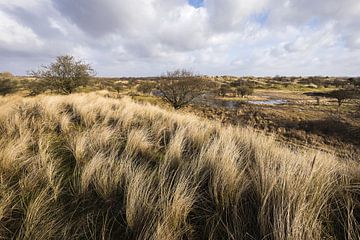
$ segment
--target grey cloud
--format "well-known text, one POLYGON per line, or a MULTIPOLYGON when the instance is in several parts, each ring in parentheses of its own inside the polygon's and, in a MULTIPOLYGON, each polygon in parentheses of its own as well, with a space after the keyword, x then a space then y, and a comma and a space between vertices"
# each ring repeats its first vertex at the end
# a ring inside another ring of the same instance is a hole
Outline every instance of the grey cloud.
POLYGON ((80 28, 94 37, 101 37, 104 35, 116 32, 123 35, 134 36, 144 31, 156 30, 157 25, 156 24, 160 22, 159 19, 165 15, 167 10, 166 6, 170 3, 176 3, 180 1, 175 0, 168 1, 168 4, 160 4, 165 2, 161 0, 154 1, 140 0, 135 1, 131 0, 124 0, 120 1, 112 0, 79 0, 75 1, 71 0, 52 0, 55 7, 64 17, 68 18, 80 28))
POLYGON ((27 26, 33 30, 37 35, 42 36, 46 38, 57 37, 61 37, 55 29, 51 28, 48 19, 44 16, 46 11, 40 13, 36 12, 36 13, 28 11, 26 9, 17 7, 19 8, 13 8, 7 12, 13 16, 16 16, 17 21, 22 24, 27 26))
POLYGON ((356 0, 329 0, 325 1, 303 0, 299 1, 297 0, 274 0, 269 2, 268 8, 271 8, 269 22, 273 28, 280 29, 287 25, 291 25, 299 27, 306 25, 311 26, 313 25, 318 28, 322 28, 328 24, 333 23, 337 33, 344 36, 345 44, 351 45, 351 47, 356 47, 358 44, 354 44, 352 36, 356 35, 360 36, 359 28, 360 16, 360 1, 356 0), (349 35, 352 37, 347 37, 349 35))
POLYGON ((68 18, 80 28, 93 36, 97 36, 112 32, 118 29, 120 24, 122 24, 121 17, 121 12, 117 13, 118 9, 114 6, 111 6, 110 1, 86 0, 79 0, 75 1, 71 0, 53 0, 55 8, 61 12, 63 16, 68 18))
POLYGON ((249 16, 256 13, 260 13, 264 10, 263 8, 265 1, 242 1, 224 0, 220 1, 216 0, 205 0, 205 5, 207 8, 209 16, 209 22, 211 27, 216 31, 222 32, 233 31, 240 31, 243 26, 242 24, 247 21, 249 16))
POLYGON ((0 67, 21 72, 25 72, 29 67, 42 61, 48 62, 58 54, 71 53, 92 63, 100 75, 132 75, 157 74, 178 67, 187 67, 207 73, 255 74, 301 72, 312 73, 337 71, 352 74, 357 71, 358 60, 353 56, 360 48, 360 2, 356 0, 260 0, 256 1, 236 0, 205 0, 204 7, 196 9, 190 6, 186 0, 35 0, 2 0, 0 4, 0 18, 10 18, 11 27, 0 19, 0 28, 3 32, 0 38, 0 67), (339 67, 332 69, 326 65, 316 65, 325 60, 339 67), (254 17, 265 13, 269 16, 258 23, 254 17), (313 65, 305 64, 310 61, 313 65))

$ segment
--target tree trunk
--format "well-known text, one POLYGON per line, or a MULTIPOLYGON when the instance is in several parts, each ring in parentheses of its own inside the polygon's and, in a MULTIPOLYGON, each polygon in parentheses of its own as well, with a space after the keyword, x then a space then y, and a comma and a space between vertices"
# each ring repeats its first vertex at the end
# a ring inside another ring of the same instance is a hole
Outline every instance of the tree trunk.
POLYGON ((342 102, 343 101, 338 99, 338 107, 341 107, 342 103, 342 102))

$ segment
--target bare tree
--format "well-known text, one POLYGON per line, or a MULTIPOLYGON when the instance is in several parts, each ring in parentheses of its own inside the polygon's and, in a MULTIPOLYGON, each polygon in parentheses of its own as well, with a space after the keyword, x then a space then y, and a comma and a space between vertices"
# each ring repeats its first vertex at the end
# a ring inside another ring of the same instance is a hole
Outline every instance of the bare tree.
POLYGON ((252 95, 254 91, 255 90, 251 87, 246 85, 241 85, 243 86, 238 86, 236 89, 237 94, 243 98, 248 95, 252 95))
POLYGON ((190 71, 186 70, 176 70, 172 72, 167 72, 161 79, 158 84, 156 88, 159 92, 160 97, 174 107, 174 109, 179 109, 189 104, 199 97, 202 96, 211 90, 214 86, 213 82, 196 75, 190 71))
POLYGON ((42 66, 39 70, 29 73, 38 80, 36 81, 42 82, 39 85, 43 86, 50 90, 65 94, 70 94, 80 86, 85 86, 90 78, 95 75, 93 70, 89 64, 87 64, 80 60, 76 60, 73 56, 67 55, 62 56, 58 56, 55 62, 50 64, 46 66, 42 66))

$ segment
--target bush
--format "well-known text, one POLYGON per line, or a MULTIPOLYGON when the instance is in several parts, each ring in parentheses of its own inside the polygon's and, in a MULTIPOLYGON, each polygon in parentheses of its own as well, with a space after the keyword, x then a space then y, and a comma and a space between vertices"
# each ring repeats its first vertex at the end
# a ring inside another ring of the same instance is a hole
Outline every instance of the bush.
POLYGON ((351 99, 355 99, 357 94, 356 93, 354 90, 340 89, 339 90, 335 90, 327 93, 324 95, 327 97, 336 99, 338 103, 339 108, 340 107, 344 101, 351 99))
POLYGON ((1 74, 0 72, 0 77, 5 78, 11 78, 15 76, 10 72, 2 72, 1 74))
POLYGON ((157 84, 156 88, 160 93, 160 97, 165 101, 172 105, 175 109, 179 109, 189 104, 196 99, 204 95, 209 92, 214 88, 215 84, 198 76, 195 76, 192 72, 185 70, 177 70, 167 73, 157 84))
POLYGON ((149 94, 156 88, 156 84, 154 82, 146 81, 141 83, 140 83, 137 88, 137 92, 138 91, 144 94, 149 94))
POLYGON ((236 88, 237 95, 243 97, 247 96, 248 95, 252 95, 254 91, 254 89, 248 86, 240 86, 236 88))
POLYGON ((86 85, 90 77, 94 75, 94 72, 90 65, 85 63, 81 61, 77 61, 73 56, 66 55, 62 56, 58 56, 55 62, 50 64, 47 66, 42 66, 39 70, 30 72, 30 74, 39 81, 42 88, 46 88, 53 91, 64 94, 70 94, 75 91, 78 87, 86 85))
POLYGON ((225 97, 228 93, 232 92, 232 91, 231 87, 227 84, 221 84, 218 90, 218 95, 222 97, 225 97))
POLYGON ((48 86, 46 82, 39 79, 34 79, 30 80, 24 80, 22 83, 23 88, 27 90, 28 92, 28 96, 35 96, 43 93, 47 91, 48 90, 48 86))
POLYGON ((336 79, 333 81, 333 85, 338 88, 344 88, 350 83, 345 79, 336 79))
POLYGON ((5 78, 0 78, 0 95, 3 96, 7 95, 8 94, 14 93, 17 89, 17 85, 14 81, 14 80, 9 79, 5 78))
POLYGON ((356 90, 350 89, 337 89, 339 90, 335 90, 328 92, 310 92, 304 93, 305 95, 314 97, 318 98, 319 97, 333 98, 337 100, 339 108, 346 100, 354 99, 358 98, 358 94, 356 90))

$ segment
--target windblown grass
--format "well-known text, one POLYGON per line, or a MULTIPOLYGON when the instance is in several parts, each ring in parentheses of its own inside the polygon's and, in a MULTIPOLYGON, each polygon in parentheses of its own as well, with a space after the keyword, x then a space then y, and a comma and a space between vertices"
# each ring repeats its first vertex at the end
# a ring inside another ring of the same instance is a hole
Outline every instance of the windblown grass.
POLYGON ((183 115, 163 110, 154 106, 137 104, 128 99, 114 100, 89 94, 81 95, 0 99, 0 239, 241 239, 358 239, 360 235, 360 169, 358 164, 338 160, 334 157, 317 152, 292 152, 270 139, 247 129, 225 126, 189 115, 183 115))

